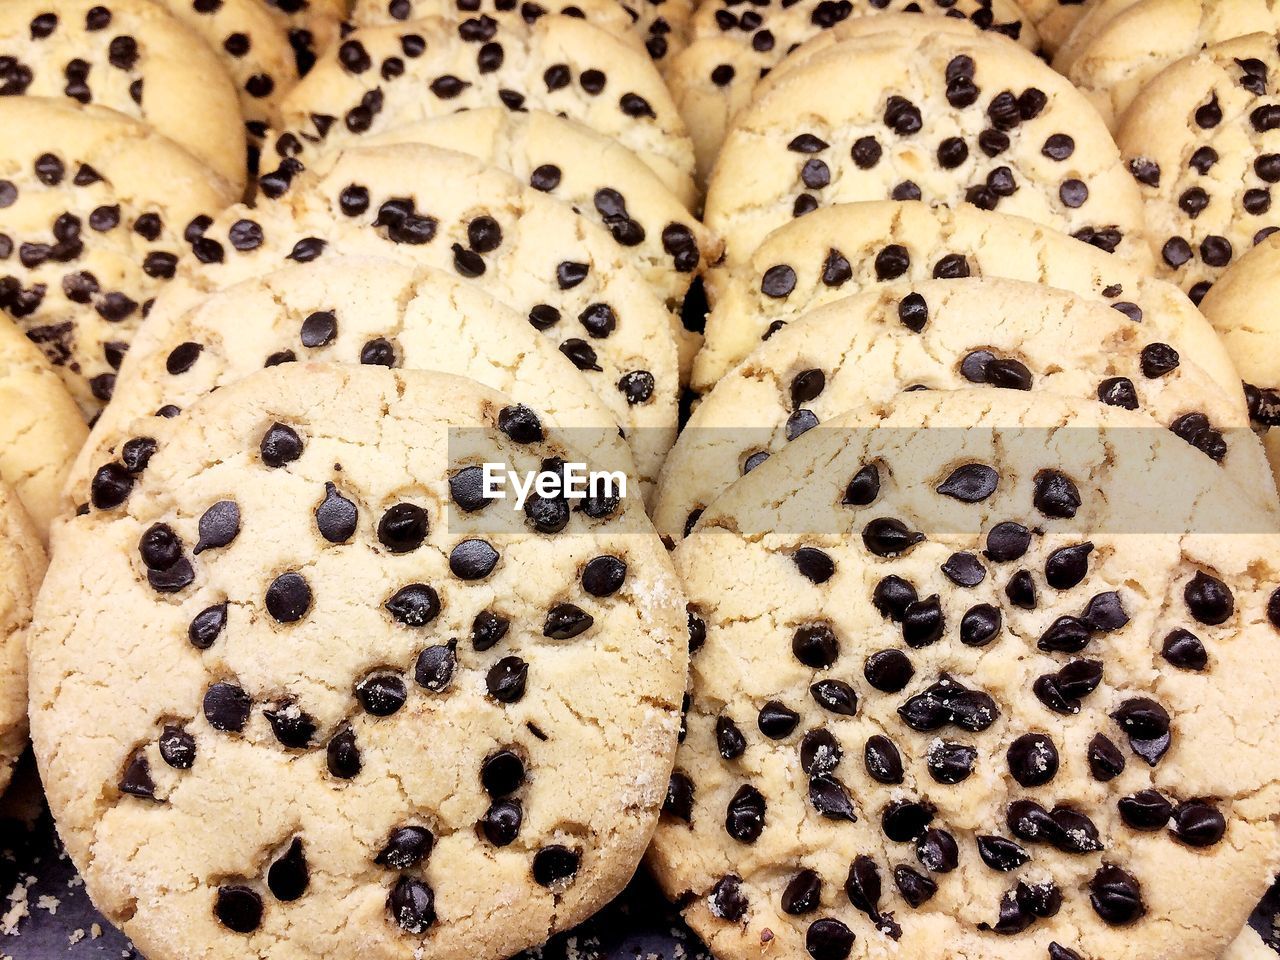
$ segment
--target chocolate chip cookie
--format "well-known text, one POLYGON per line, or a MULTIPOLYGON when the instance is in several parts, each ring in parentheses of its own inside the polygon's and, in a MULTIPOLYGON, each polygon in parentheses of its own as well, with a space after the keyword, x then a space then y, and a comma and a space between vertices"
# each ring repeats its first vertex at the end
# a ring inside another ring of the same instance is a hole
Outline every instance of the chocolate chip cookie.
POLYGON ((968 203, 982 209, 1019 215, 1074 236, 1079 241, 1139 262, 1150 260, 1144 241, 1142 204, 1136 186, 1127 176, 1111 136, 1090 105, 1063 78, 1007 38, 978 33, 930 32, 924 26, 910 35, 900 29, 848 40, 802 61, 740 113, 720 155, 708 189, 705 223, 726 240, 726 266, 746 260, 772 230, 832 203, 868 200, 922 200, 932 205, 968 203))
POLYGON ((0 5, 0 96, 65 97, 74 102, 110 108, 140 121, 192 153, 241 191, 246 183, 245 141, 236 89, 226 67, 201 36, 159 4, 138 0, 14 0, 0 5))
POLYGON ((135 342, 118 379, 115 397, 98 421, 73 473, 72 494, 77 503, 90 502, 94 471, 113 460, 127 469, 141 447, 149 458, 181 421, 183 412, 201 397, 269 366, 315 361, 452 373, 522 399, 550 424, 567 430, 590 460, 639 480, 641 493, 652 487, 655 477, 640 478, 613 419, 581 372, 521 316, 450 273, 382 259, 336 256, 315 263, 291 265, 275 273, 245 281, 210 296, 187 313, 156 318, 135 342))
POLYGON ((1198 0, 1112 0, 1090 9, 1053 60, 1055 68, 1070 78, 1095 104, 1113 129, 1142 88, 1167 66, 1207 46, 1259 31, 1274 33, 1280 26, 1280 16, 1263 0, 1230 0, 1224 3, 1198 0))
POLYGON ((674 554, 697 620, 686 732, 651 859, 663 886, 719 958, 772 956, 946 958, 1215 957, 1237 935, 1262 891, 1279 842, 1271 820, 1280 780, 1276 716, 1264 708, 1280 670, 1270 653, 1280 631, 1280 574, 1274 525, 1245 502, 1206 457, 1134 412, 1045 395, 989 391, 904 395, 877 428, 854 413, 807 434, 732 487, 674 554))
POLYGON ((804 313, 777 331, 720 380, 701 401, 666 460, 653 519, 661 534, 678 541, 730 485, 804 434, 848 410, 872 411, 890 404, 903 390, 956 390, 979 384, 993 389, 1042 392, 1146 412, 1221 467, 1251 499, 1280 513, 1263 449, 1251 432, 1241 393, 1234 383, 1224 390, 1195 363, 1196 344, 1213 336, 1201 320, 1193 329, 1176 316, 1131 314, 1067 292, 1008 279, 974 279, 965 282, 929 280, 879 285, 804 313))
POLYGON ((500 22, 487 14, 460 20, 436 17, 356 30, 327 52, 281 105, 282 121, 290 147, 305 147, 308 155, 349 145, 425 119, 477 107, 504 107, 509 110, 540 109, 575 119, 631 149, 671 185, 693 174, 692 148, 683 123, 658 72, 646 52, 575 16, 546 15, 529 24, 515 16, 500 22))
POLYGON ((1034 51, 1039 37, 1015 5, 1007 0, 974 0, 922 6, 912 0, 855 0, 802 0, 785 4, 774 0, 745 5, 733 0, 716 0, 701 5, 692 21, 690 48, 673 59, 667 74, 677 104, 694 141, 700 179, 706 180, 734 116, 750 103, 760 80, 778 67, 785 58, 806 56, 820 49, 812 40, 823 35, 831 44, 851 37, 862 19, 885 13, 919 11, 1007 35, 1034 51))
POLYGON ((0 792, 8 785, 14 766, 27 745, 27 679, 26 636, 36 595, 44 572, 46 560, 39 533, 12 488, 0 479, 0 792))
MULTIPOLYGON (((979 210, 971 205, 932 207, 920 202, 873 201, 822 208, 773 232, 746 261, 718 273, 719 296, 705 326, 706 340, 695 367, 694 382, 705 390, 773 331, 813 307, 881 283, 977 277, 997 277, 1034 282, 1103 301, 1137 321, 1154 314, 1183 327, 1182 337, 1195 337, 1193 360, 1226 390, 1234 391, 1238 377, 1225 349, 1182 293, 1167 282, 1153 280, 1133 265, 1030 220, 979 210)), ((1070 152, 1065 141, 1052 140, 1052 149, 1067 161, 1070 152)))
POLYGON ((653 477, 674 438, 679 386, 676 321, 652 292, 630 258, 604 230, 507 173, 460 153, 419 145, 340 149, 326 154, 305 171, 288 164, 261 181, 262 196, 253 208, 233 207, 205 229, 191 256, 179 264, 177 280, 152 310, 152 319, 175 316, 216 290, 292 263, 324 262, 337 255, 371 255, 441 269, 476 286, 525 317, 584 374, 626 435, 642 477, 653 477))
POLYGON ((178 258, 215 214, 233 202, 240 192, 173 143, 118 112, 51 99, 15 96, 0 99, 0 127, 30 132, 29 136, 6 136, 0 146, 0 304, 50 359, 83 411, 93 416, 110 397, 116 372, 133 335, 157 293, 174 275, 178 258))
POLYGON ((1271 186, 1280 179, 1280 56, 1275 35, 1269 32, 1230 40, 1178 61, 1145 86, 1123 117, 1117 139, 1130 172, 1145 200, 1149 239, 1159 274, 1175 281, 1198 303, 1215 279, 1231 263, 1280 226, 1280 214, 1272 210, 1271 186))
POLYGON ((149 958, 324 956, 334 958, 504 958, 589 915, 624 887, 649 841, 671 771, 687 657, 685 602, 673 570, 636 497, 545 498, 529 518, 476 482, 483 461, 535 473, 580 456, 567 437, 526 404, 467 380, 438 374, 300 362, 260 373, 200 401, 138 473, 117 472, 87 513, 65 526, 32 637, 33 741, 61 835, 96 904, 149 958))
POLYGON ((64 510, 63 487, 72 462, 84 444, 88 431, 80 412, 63 383, 45 357, 8 316, 0 313, 0 481, 8 484, 46 543, 51 522, 64 510))

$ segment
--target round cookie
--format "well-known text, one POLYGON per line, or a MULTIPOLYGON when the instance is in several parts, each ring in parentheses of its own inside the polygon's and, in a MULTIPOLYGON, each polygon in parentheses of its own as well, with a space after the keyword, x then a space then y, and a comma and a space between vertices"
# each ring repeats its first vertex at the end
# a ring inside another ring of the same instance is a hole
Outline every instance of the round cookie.
POLYGON ((140 444, 150 450, 162 445, 182 420, 181 413, 201 397, 266 367, 310 361, 438 371, 472 379, 502 393, 520 397, 552 425, 566 430, 590 461, 639 479, 642 492, 650 489, 656 477, 639 478, 626 444, 618 436, 617 425, 584 376, 521 316, 450 273, 377 258, 335 257, 309 264, 293 264, 277 272, 242 282, 212 295, 183 315, 159 317, 138 336, 120 371, 115 398, 100 417, 72 472, 71 496, 76 503, 88 503, 94 470, 115 458, 123 470, 140 444))
POLYGON ((27 744, 27 680, 26 635, 46 561, 39 534, 24 510, 16 494, 4 481, 0 479, 0 793, 8 786, 15 765, 27 744))
POLYGON ((190 152, 241 191, 246 183, 244 136, 236 90, 224 64, 203 39, 160 5, 142 0, 82 0, 10 0, 0 6, 0 96, 65 97, 76 102, 110 108, 142 122, 190 152))
POLYGON ((0 312, 0 480, 11 488, 46 543, 52 521, 64 510, 63 488, 70 466, 83 445, 88 431, 78 408, 45 356, 9 318, 0 312))
POLYGON ((684 599, 668 558, 635 497, 540 501, 570 511, 561 533, 538 533, 508 501, 486 500, 467 472, 485 461, 536 472, 544 460, 579 457, 565 433, 545 425, 531 408, 465 379, 417 372, 300 363, 260 373, 200 401, 132 483, 122 505, 92 511, 64 527, 32 637, 33 742, 65 844, 96 904, 153 960, 201 955, 207 958, 503 958, 581 920, 623 889, 654 829, 675 749, 687 655, 684 599), (92 737, 80 735, 87 715, 113 718, 92 737))
POLYGON ((0 97, 0 127, 30 132, 30 136, 7 136, 0 145, 0 221, 0 304, 52 361, 81 409, 92 416, 110 397, 116 369, 151 300, 172 277, 179 254, 197 237, 201 223, 234 201, 239 191, 171 142, 115 111, 35 97, 0 97))
POLYGON ((1168 65, 1209 45, 1256 32, 1275 33, 1280 26, 1280 15, 1263 0, 1230 0, 1223 2, 1190 0, 1111 0, 1113 9, 1104 4, 1086 14, 1068 43, 1054 59, 1054 68, 1065 74, 1090 98, 1113 130, 1144 86, 1168 65))
POLYGON ((419 143, 467 153, 511 173, 534 188, 574 207, 579 213, 605 226, 670 309, 678 312, 692 279, 719 256, 719 247, 689 210, 696 201, 694 189, 676 195, 630 151, 583 124, 539 110, 512 112, 499 106, 452 113, 398 129, 362 142, 370 146, 385 143, 419 143))
POLYGON ((1051 288, 1005 279, 974 279, 964 282, 929 280, 879 285, 801 314, 754 350, 703 397, 666 460, 653 517, 659 532, 674 541, 686 534, 702 511, 742 476, 806 432, 848 410, 871 411, 887 406, 904 390, 957 390, 981 383, 993 388, 1036 391, 1143 411, 1221 465, 1251 500, 1280 511, 1263 450, 1250 430, 1238 387, 1226 393, 1195 362, 1196 336, 1185 338, 1179 318, 1154 313, 1137 322, 1103 303, 1051 288))
POLYGON ((673 188, 693 174, 693 154, 687 132, 661 76, 645 52, 594 25, 574 17, 546 15, 529 24, 515 17, 499 22, 482 16, 460 21, 438 17, 356 30, 327 52, 280 106, 287 145, 313 155, 441 115, 481 106, 544 110, 577 120, 629 148, 673 188))
POLYGON ((745 260, 772 230, 824 205, 861 200, 922 200, 932 205, 966 203, 1028 218, 1135 261, 1149 260, 1142 237, 1142 203, 1110 136, 1094 110, 1068 82, 1010 40, 988 34, 918 31, 912 35, 898 29, 848 40, 806 59, 741 112, 727 137, 708 188, 705 223, 725 240, 727 266, 745 260))
POLYGON ((811 432, 732 487, 674 554, 698 623, 685 738, 650 860, 665 891, 687 905, 686 916, 718 957, 900 957, 904 960, 1216 957, 1239 931, 1262 890, 1279 841, 1270 819, 1280 787, 1276 715, 1262 706, 1277 681, 1277 536, 1267 515, 1246 504, 1208 460, 1140 414, 1043 395, 995 392, 905 395, 883 419, 849 415, 811 432))
MULTIPOLYGON (((1038 36, 1011 0, 966 0, 944 6, 931 4, 922 10, 916 0, 894 0, 833 3, 828 0, 802 0, 788 4, 771 0, 742 7, 736 0, 715 0, 701 5, 693 18, 690 47, 673 60, 667 74, 677 104, 694 141, 700 180, 706 181, 733 117, 751 102, 761 80, 787 58, 788 65, 816 50, 812 39, 823 35, 831 44, 851 37, 862 19, 897 11, 919 10, 1008 35, 1033 51, 1038 45, 1038 36)), ((912 18, 908 27, 918 29, 920 23, 912 18)))
POLYGON ((1201 302, 1200 309, 1219 335, 1243 380, 1252 423, 1262 438, 1275 472, 1280 476, 1280 430, 1272 429, 1280 425, 1280 363, 1276 359, 1275 344, 1280 336, 1280 325, 1269 306, 1280 296, 1280 236, 1273 236, 1261 242, 1226 270, 1201 302))
POLYGON ((369 255, 441 269, 468 281, 524 316, 583 371, 630 443, 641 476, 654 478, 675 434, 679 380, 675 322, 623 250, 602 229, 508 174, 466 155, 427 146, 405 145, 348 149, 326 153, 305 172, 263 180, 263 194, 254 208, 232 207, 207 228, 191 256, 179 264, 177 279, 152 310, 151 319, 174 317, 215 291, 295 262, 327 261, 335 255, 369 255))
POLYGON ((314 57, 309 38, 290 30, 287 17, 278 8, 263 0, 163 0, 166 6, 212 46, 221 56, 238 90, 241 111, 252 149, 257 150, 269 127, 276 123, 276 103, 298 82, 300 66, 309 66, 314 57))
POLYGON ((1271 185, 1280 179, 1280 107, 1275 103, 1280 66, 1276 35, 1269 33, 1236 38, 1179 60, 1152 80, 1134 100, 1123 118, 1116 140, 1146 204, 1147 233, 1159 274, 1173 280, 1198 302, 1222 270, 1280 224, 1280 209, 1272 210, 1271 185))
POLYGON ((821 208, 769 234, 748 260, 718 273, 718 298, 706 322, 704 347, 696 359, 693 379, 696 387, 706 390, 775 328, 813 307, 883 282, 916 282, 930 278, 1000 277, 1058 287, 1090 299, 1100 299, 1136 319, 1155 314, 1183 328, 1181 336, 1195 339, 1194 360, 1227 391, 1234 391, 1238 376, 1224 348, 1185 296, 1170 284, 1152 280, 1133 265, 1030 220, 979 210, 972 206, 932 207, 920 202, 874 201, 821 208))

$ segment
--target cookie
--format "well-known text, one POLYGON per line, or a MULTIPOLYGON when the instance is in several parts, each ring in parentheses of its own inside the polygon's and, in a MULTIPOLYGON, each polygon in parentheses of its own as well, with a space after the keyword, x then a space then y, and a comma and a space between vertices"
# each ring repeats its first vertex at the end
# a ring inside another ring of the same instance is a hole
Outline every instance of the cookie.
POLYGON ((804 433, 848 410, 878 410, 905 390, 954 390, 981 384, 994 388, 1042 392, 1144 411, 1217 463, 1254 500, 1280 512, 1263 450, 1251 432, 1239 388, 1221 389, 1195 361, 1198 344, 1213 336, 1203 322, 1190 329, 1179 317, 1153 313, 1135 322, 1126 313, 1061 290, 1007 279, 973 279, 963 282, 936 279, 879 285, 801 314, 759 346, 703 397, 666 461, 653 519, 661 534, 678 541, 708 506, 737 480, 804 433))
POLYGON ((301 67, 309 67, 315 55, 310 46, 311 40, 291 31, 286 14, 263 0, 164 0, 166 6, 212 46, 221 56, 238 90, 240 106, 251 148, 257 150, 271 125, 276 122, 276 103, 297 83, 301 67))
POLYGON ((1240 929, 1263 890, 1280 842, 1270 818, 1280 789, 1280 759, 1271 748, 1280 723, 1264 703, 1280 676, 1273 656, 1280 616, 1273 521, 1243 500, 1209 460, 1138 413, 1048 395, 989 391, 905 394, 884 417, 845 416, 807 434, 732 487, 674 554, 698 623, 686 731, 650 861, 666 893, 686 904, 686 916, 718 957, 900 958, 1216 958, 1240 929))
POLYGON ((32 638, 33 742, 61 835, 95 902, 150 959, 203 957, 504 958, 587 916, 623 888, 648 844, 671 771, 687 657, 685 601, 666 554, 635 496, 539 501, 568 514, 560 532, 539 532, 511 502, 485 498, 470 476, 483 461, 535 473, 547 459, 581 462, 567 434, 515 399, 456 376, 299 363, 260 373, 198 402, 124 492, 63 528, 32 638), (85 718, 111 716, 87 738, 85 718))
POLYGON ((53 519, 64 511, 62 493, 69 467, 86 440, 87 429, 78 407, 46 358, 9 317, 0 313, 0 482, 8 484, 45 542, 53 519))
POLYGON ((27 684, 26 635, 46 561, 39 534, 24 510, 16 493, 0 479, 0 793, 8 785, 15 765, 27 744, 27 684))
POLYGON ((1280 293, 1280 237, 1272 237, 1261 242, 1225 271, 1200 304, 1201 310, 1220 336, 1243 381, 1252 424, 1263 440, 1274 470, 1280 475, 1280 430, 1272 429, 1280 426, 1280 366, 1275 357, 1274 345, 1280 330, 1268 306, 1280 293))
POLYGON ((1069 37, 1085 10, 1081 0, 1020 0, 1019 5, 1036 29, 1044 51, 1052 55, 1069 37))
POLYGON ((401 128, 364 142, 369 145, 388 143, 421 143, 467 153, 513 174, 530 186, 574 207, 579 213, 605 227, 669 307, 678 311, 692 280, 720 256, 717 243, 689 211, 698 198, 691 182, 676 195, 629 150, 580 123, 537 110, 516 113, 492 106, 450 114, 401 128), (666 249, 674 236, 679 255, 666 249), (691 235, 696 243, 685 247, 684 239, 691 235))
POLYGON ((178 257, 198 235, 202 223, 235 200, 239 190, 202 165, 186 151, 115 111, 36 97, 0 98, 0 127, 31 132, 31 136, 3 138, 0 148, 0 221, 0 305, 49 357, 83 411, 93 416, 110 397, 115 372, 152 299, 174 274, 178 257))
POLYGON ((241 191, 246 183, 244 134, 236 91, 226 67, 202 38, 160 5, 142 0, 57 0, 12 0, 0 6, 0 96, 65 97, 74 102, 110 108, 142 122, 190 152, 241 191))
MULTIPOLYGON (((693 20, 690 47, 673 60, 667 75, 678 107, 694 141, 700 180, 706 180, 734 116, 750 103, 760 80, 788 57, 788 63, 853 35, 863 18, 875 19, 874 15, 896 11, 922 10, 914 0, 835 2, 831 0, 803 0, 789 4, 766 0, 745 7, 734 0, 716 0, 701 5, 693 20), (814 37, 825 37, 827 42, 815 48, 814 37)), ((925 7, 924 11, 1008 35, 1033 51, 1038 46, 1038 35, 1010 0, 966 0, 962 3, 925 7)), ((903 26, 918 29, 919 23, 911 19, 903 26)))
POLYGON ((1113 0, 1089 11, 1054 60, 1054 67, 1065 74, 1090 98, 1113 129, 1143 87, 1168 65, 1209 45, 1256 32, 1274 33, 1280 26, 1280 17, 1262 0, 1235 0, 1225 3, 1194 0, 1113 0))
POLYGON ((441 269, 474 285, 530 320, 587 378, 626 435, 642 477, 654 477, 675 435, 679 381, 675 321, 613 239, 603 230, 510 175, 469 156, 420 144, 334 150, 297 175, 289 166, 262 180, 262 196, 253 208, 233 207, 205 230, 192 256, 179 263, 176 281, 151 311, 152 320, 174 317, 214 291, 296 262, 327 261, 338 255, 370 255, 441 269))
POLYGON ((822 208, 773 232, 746 261, 719 273, 717 303, 707 319, 705 344, 695 363, 694 383, 707 389, 772 331, 814 306, 847 296, 870 285, 887 282, 916 282, 930 278, 1004 277, 1061 288, 1090 299, 1100 299, 1138 320, 1153 313, 1197 332, 1195 361, 1226 390, 1234 390, 1237 375, 1227 353, 1183 294, 1168 283, 1152 280, 1131 264, 1027 219, 978 210, 970 205, 934 208, 919 202, 875 201, 822 208))
POLYGON ((1272 211, 1271 186, 1280 176, 1280 107, 1275 102, 1280 66, 1276 37, 1270 33, 1236 38, 1179 60, 1152 80, 1126 110, 1116 139, 1145 202, 1149 241, 1155 256, 1158 274, 1173 280, 1198 302, 1221 271, 1280 225, 1280 212, 1272 211))
POLYGON ((356 30, 327 52, 280 106, 288 147, 306 146, 307 156, 355 143, 425 119, 481 106, 544 110, 577 120, 632 150, 673 187, 693 173, 692 147, 682 121, 657 70, 645 52, 598 27, 574 17, 546 15, 529 24, 518 18, 495 19, 483 15, 460 21, 438 17, 356 30))
POLYGON ((308 264, 293 264, 277 272, 242 282, 209 297, 189 312, 148 323, 121 368, 115 398, 96 423, 89 442, 78 456, 70 493, 76 503, 89 503, 94 470, 114 459, 126 470, 140 446, 151 451, 175 429, 184 411, 200 398, 266 367, 313 361, 436 371, 469 378, 498 391, 521 398, 553 425, 567 430, 589 460, 639 480, 641 493, 651 487, 655 477, 638 478, 627 446, 618 436, 616 423, 583 375, 520 315, 449 273, 381 259, 337 256, 308 264))
POLYGON ((351 4, 346 0, 262 0, 266 5, 283 17, 287 25, 291 45, 294 49, 299 75, 305 75, 313 65, 318 54, 328 48, 339 35, 341 24, 349 18, 351 4))
MULTIPOLYGON (((922 200, 932 205, 969 203, 979 208, 1019 215, 1074 236, 1080 241, 1137 261, 1150 259, 1142 239, 1142 204, 1108 131, 1083 97, 1042 62, 1006 38, 975 33, 903 31, 896 28, 890 33, 868 35, 836 44, 788 72, 740 114, 727 137, 708 188, 705 222, 726 241, 726 267, 747 259, 771 231, 824 205, 861 200, 922 200)), ((716 283, 714 270, 708 283, 714 304, 716 283)))

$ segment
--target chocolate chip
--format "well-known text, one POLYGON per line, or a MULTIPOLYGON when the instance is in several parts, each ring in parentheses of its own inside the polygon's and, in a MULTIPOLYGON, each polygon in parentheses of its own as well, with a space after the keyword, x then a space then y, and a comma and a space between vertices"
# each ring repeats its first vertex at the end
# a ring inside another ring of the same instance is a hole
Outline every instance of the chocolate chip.
POLYGON ((392 505, 383 515, 379 522, 377 530, 378 540, 394 554, 400 554, 410 552, 420 547, 427 536, 429 525, 428 515, 424 509, 413 504, 403 502, 392 505))
POLYGON ((784 739, 793 732, 799 720, 799 715, 778 700, 770 700, 759 711, 757 719, 758 728, 767 737, 774 740, 784 739))
POLYGON ((1181 669, 1196 671, 1204 671, 1208 664, 1208 654, 1202 642, 1193 634, 1183 628, 1176 628, 1168 633, 1163 641, 1162 655, 1168 663, 1181 669))
POLYGON ((813 669, 827 669, 837 660, 840 650, 840 642, 828 624, 811 624, 798 627, 793 634, 792 643, 792 652, 798 662, 813 669))
POLYGON ((876 556, 885 557, 893 557, 900 556, 916 544, 925 539, 923 534, 911 530, 901 521, 894 518, 877 518, 868 523, 863 529, 862 540, 867 549, 876 556))
POLYGON ((1139 403, 1134 385, 1130 379, 1122 377, 1106 378, 1098 384, 1097 395, 1099 400, 1105 404, 1131 410, 1139 409, 1139 403))
POLYGON ((563 640, 575 638, 593 626, 594 618, 572 603, 560 603, 549 610, 543 626, 543 635, 552 639, 563 640))
POLYGON ((688 823, 692 821, 694 801, 694 785, 688 776, 679 771, 674 771, 670 777, 666 797, 661 811, 667 815, 688 823))
POLYGON ((487 840, 496 847, 507 846, 517 838, 523 819, 523 810, 521 801, 509 798, 496 801, 490 805, 479 824, 487 840))
POLYGON ((983 553, 987 559, 997 562, 1009 562, 1021 558, 1030 546, 1031 535, 1027 528, 1013 521, 1004 521, 995 525, 987 535, 987 546, 983 553))
POLYGON ((977 761, 977 751, 972 747, 964 744, 935 740, 929 747, 926 758, 926 766, 935 781, 942 784, 955 784, 963 781, 971 774, 977 761))
POLYGON ((304 448, 303 442, 298 433, 286 425, 276 422, 265 432, 260 443, 260 454, 264 463, 276 469, 296 460, 301 456, 304 448))
POLYGON ((974 554, 967 552, 958 552, 951 555, 941 566, 942 572, 955 584, 962 587, 974 587, 978 585, 985 579, 986 573, 985 568, 974 554))
POLYGON ((1059 767, 1059 759, 1058 752, 1052 740, 1048 735, 1037 733, 1028 733, 1016 738, 1007 750, 1007 761, 1011 774, 1018 783, 1027 788, 1041 786, 1051 781, 1057 774, 1059 767))
POLYGON ((1141 895, 1141 888, 1137 879, 1119 867, 1111 864, 1104 864, 1089 881, 1090 901, 1093 909, 1104 922, 1113 926, 1121 926, 1132 922, 1147 913, 1141 895))
POLYGON ((260 895, 250 888, 239 884, 219 886, 215 899, 214 910, 215 915, 223 926, 237 933, 248 934, 258 929, 263 915, 263 905, 260 895))
POLYGON ((736 792, 727 807, 725 823, 726 832, 734 839, 743 843, 754 843, 759 837, 765 826, 767 805, 764 796, 752 785, 742 785, 736 792))
POLYGON ((999 634, 1002 623, 1002 616, 999 609, 991 604, 981 603, 970 608, 962 615, 960 630, 960 639, 964 645, 972 647, 981 647, 990 643, 999 634))
POLYGON ((860 468, 848 484, 841 502, 846 505, 861 506, 869 505, 877 498, 880 488, 879 470, 874 464, 869 464, 860 468))
POLYGON ((305 578, 297 572, 287 572, 276 577, 266 591, 265 601, 267 609, 273 619, 280 623, 292 623, 301 620, 310 608, 312 603, 312 592, 305 578))
POLYGON ((878 252, 875 258, 874 263, 877 280, 886 281, 899 278, 906 273, 910 266, 910 254, 904 246, 897 244, 889 244, 878 252))
POLYGON ((1050 553, 1045 563, 1045 578, 1050 587, 1060 590, 1069 589, 1079 584, 1088 573, 1088 558, 1094 549, 1094 545, 1087 541, 1059 548, 1050 553))
POLYGON ((820 906, 822 882, 818 873, 810 869, 804 869, 799 872, 789 881, 782 894, 781 905, 784 913, 795 916, 811 913, 820 906))
POLYGON ((316 721, 308 714, 299 709, 292 700, 286 700, 270 708, 266 708, 263 712, 271 727, 273 734, 281 745, 291 749, 304 749, 310 746, 312 739, 317 731, 316 721))
POLYGON ((451 639, 445 644, 434 645, 426 648, 419 653, 415 666, 415 683, 433 693, 440 693, 447 689, 451 683, 457 667, 456 649, 457 643, 456 639, 451 639))
POLYGON ((1172 832, 1177 839, 1188 846, 1199 848, 1213 846, 1223 839, 1226 831, 1226 821, 1222 814, 1210 803, 1200 800, 1193 800, 1182 803, 1174 810, 1172 832))
POLYGON ((399 927, 407 933, 420 935, 435 924, 437 917, 435 907, 434 891, 425 881, 406 876, 400 878, 388 896, 387 909, 399 927))
POLYGON ((1097 734, 1090 742, 1088 750, 1088 760, 1093 778, 1100 782, 1109 782, 1125 770, 1126 762, 1123 755, 1111 740, 1101 734, 1097 734))
POLYGON ((958 847, 951 833, 935 828, 929 828, 916 841, 915 847, 917 859, 926 870, 937 873, 946 873, 955 870, 958 865, 958 847))
POLYGON ((724 760, 738 759, 746 750, 746 741, 739 728, 729 717, 719 716, 716 723, 716 738, 718 751, 724 760))
POLYGON ((1184 601, 1190 613, 1198 622, 1208 625, 1219 625, 1227 621, 1234 613, 1234 598, 1228 587, 1220 580, 1199 570, 1186 585, 1183 592, 1184 601))
POLYGON ((400 589, 386 602, 386 608, 397 622, 410 627, 422 626, 434 620, 440 611, 440 601, 437 593, 431 586, 415 582, 400 589))
POLYGON ((362 770, 362 758, 353 730, 349 727, 344 727, 327 744, 327 767, 331 775, 340 779, 353 779, 362 770))
POLYGON ((916 333, 921 332, 927 324, 929 315, 928 306, 923 296, 917 293, 909 293, 898 303, 898 313, 899 321, 908 329, 916 333))
POLYGON ((991 835, 981 835, 975 838, 979 854, 984 863, 992 869, 1001 872, 1008 872, 1030 861, 1030 855, 1017 843, 1002 837, 991 835))
POLYGON ((748 900, 742 890, 742 882, 738 876, 730 874, 723 877, 714 885, 708 900, 709 911, 717 918, 736 923, 744 917, 749 906, 748 900))
POLYGON ((234 541, 240 531, 240 512, 236 501, 224 500, 214 504, 203 513, 199 522, 199 540, 193 550, 193 554, 199 554, 205 550, 224 548, 234 541))
POLYGON ((873 688, 886 693, 896 693, 905 688, 916 672, 910 660, 901 650, 887 649, 869 655, 864 665, 864 676, 873 688))
POLYGON ((948 476, 937 488, 937 493, 968 503, 980 502, 991 496, 995 491, 999 481, 999 474, 988 465, 977 463, 969 463, 956 468, 948 476))
POLYGON ((851 797, 846 787, 837 779, 829 774, 820 774, 810 778, 809 786, 809 799, 811 804, 820 815, 827 819, 849 822, 856 822, 857 818, 851 797))
POLYGON ((182 728, 174 725, 166 725, 158 743, 159 752, 166 764, 173 768, 185 770, 193 767, 197 752, 197 745, 194 737, 182 728))
POLYGON ((928 827, 934 816, 935 810, 932 805, 922 801, 893 800, 884 808, 881 818, 881 824, 884 834, 892 841, 902 843, 914 841, 922 835, 928 827))
POLYGON ((491 667, 486 676, 486 687, 490 696, 502 703, 516 703, 524 696, 527 681, 528 664, 517 656, 509 656, 501 659, 491 667))
POLYGON ((138 752, 133 755, 126 766, 124 773, 118 784, 118 789, 125 794, 144 799, 155 799, 155 785, 151 776, 149 762, 145 754, 138 752))
POLYGON ((524 762, 514 751, 505 748, 494 752, 485 758, 481 766, 481 783, 485 790, 491 797, 500 798, 513 793, 524 784, 526 773, 524 762))
POLYGON ((857 694, 849 684, 837 679, 828 679, 814 682, 810 688, 811 695, 817 703, 827 711, 838 715, 851 716, 856 714, 858 702, 857 694))
POLYGON ((247 694, 240 686, 226 681, 213 684, 206 692, 203 701, 203 712, 210 725, 219 731, 230 732, 239 732, 243 730, 248 720, 252 702, 247 694))
POLYGON ((941 637, 945 625, 939 596, 935 594, 927 598, 908 604, 902 616, 902 633, 904 641, 910 648, 918 648, 930 645, 941 637))
POLYGON ((355 504, 340 493, 333 482, 325 482, 325 498, 315 510, 317 528, 325 540, 331 543, 346 543, 354 534, 357 526, 358 512, 355 504))
POLYGON ((295 836, 286 852, 272 864, 267 873, 267 885, 274 897, 281 902, 292 902, 301 898, 309 886, 310 874, 301 839, 295 836))
POLYGON ((419 826, 405 826, 393 830, 375 860, 378 865, 398 870, 407 870, 426 860, 433 850, 435 839, 430 830, 419 826))

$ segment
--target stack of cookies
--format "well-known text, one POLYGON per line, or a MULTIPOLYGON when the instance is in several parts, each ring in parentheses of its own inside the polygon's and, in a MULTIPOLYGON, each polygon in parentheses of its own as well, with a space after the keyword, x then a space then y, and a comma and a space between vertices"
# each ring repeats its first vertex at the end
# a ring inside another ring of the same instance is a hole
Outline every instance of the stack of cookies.
POLYGON ((618 893, 643 859, 718 958, 1104 960, 1265 956, 1280 936, 1240 929, 1280 866, 1280 709, 1280 499, 1280 370, 1266 305, 1280 274, 1269 188, 1280 179, 1280 25, 1262 3, 823 0, 355 0, 12 1, 0 13, 0 117, 25 133, 0 151, 0 500, 0 757, 7 770, 30 736, 59 831, 97 906, 151 958, 503 958, 585 920, 618 893))

